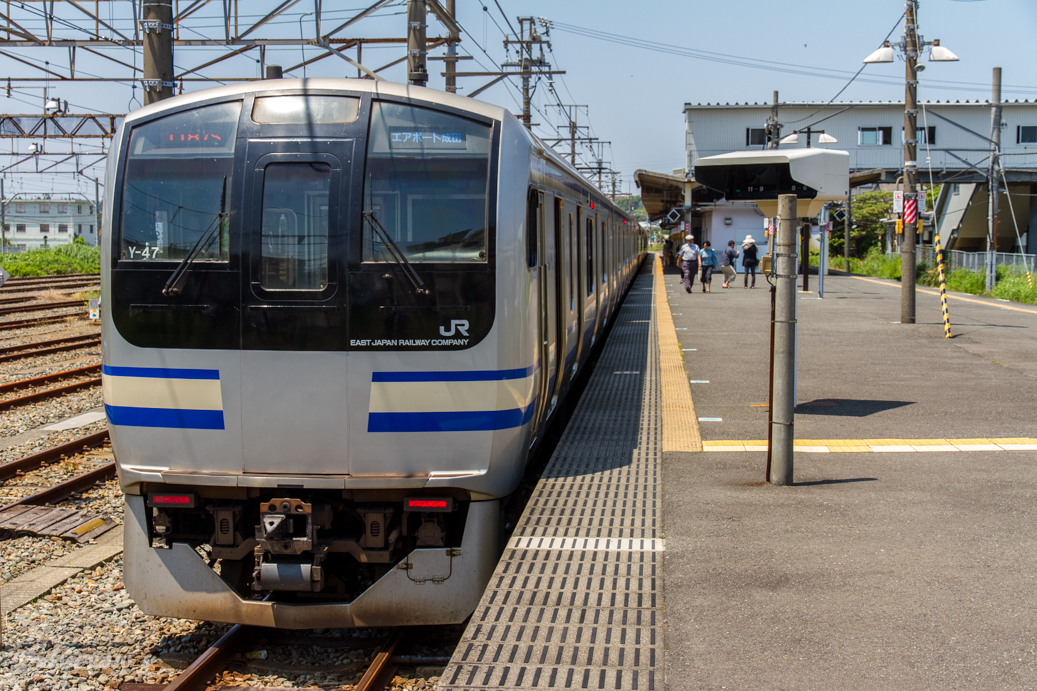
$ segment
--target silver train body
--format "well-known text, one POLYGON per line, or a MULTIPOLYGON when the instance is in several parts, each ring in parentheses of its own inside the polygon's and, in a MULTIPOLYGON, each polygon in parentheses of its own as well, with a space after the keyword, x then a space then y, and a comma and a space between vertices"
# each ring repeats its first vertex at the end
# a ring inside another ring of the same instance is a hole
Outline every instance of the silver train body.
POLYGON ((644 238, 638 226, 502 108, 446 93, 368 80, 315 79, 266 81, 197 92, 146 107, 129 115, 109 154, 104 209, 102 274, 104 398, 121 485, 126 494, 125 579, 129 594, 148 614, 286 628, 460 623, 474 610, 502 549, 501 500, 516 490, 530 454, 617 307, 643 256, 644 238))

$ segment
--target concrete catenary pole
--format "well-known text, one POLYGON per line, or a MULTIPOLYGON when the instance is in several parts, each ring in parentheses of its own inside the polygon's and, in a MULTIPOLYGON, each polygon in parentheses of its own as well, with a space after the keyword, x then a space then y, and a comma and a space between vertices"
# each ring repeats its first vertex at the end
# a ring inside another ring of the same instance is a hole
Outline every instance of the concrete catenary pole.
POLYGON ((148 105, 173 96, 174 85, 173 42, 173 17, 172 0, 146 0, 143 4, 143 19, 141 23, 142 37, 144 104, 148 105))
POLYGON ((796 195, 780 195, 778 199, 778 214, 775 281, 776 285, 774 328, 774 360, 771 386, 772 416, 770 435, 771 443, 771 461, 768 482, 777 485, 793 485, 794 466, 793 461, 794 439, 796 315, 797 201, 796 195))
POLYGON ((427 10, 425 0, 408 0, 407 10, 408 22, 408 52, 407 59, 409 84, 416 86, 424 86, 428 80, 426 40, 426 18, 427 10))
POLYGON ((852 220, 852 188, 849 189, 846 204, 846 212, 844 220, 844 270, 848 273, 850 268, 849 261, 849 251, 852 220))
POLYGON ((991 117, 991 149, 988 170, 988 208, 986 290, 991 290, 996 282, 997 223, 998 201, 997 163, 1000 152, 1001 112, 1001 67, 994 67, 992 78, 991 117))
POLYGON ((4 179, 0 176, 0 253, 7 254, 6 224, 6 200, 4 194, 4 179))
MULTIPOLYGON (((917 28, 917 0, 907 0, 905 24, 905 100, 904 123, 904 200, 917 199, 917 61, 919 52, 917 28)), ((916 320, 916 301, 915 278, 916 265, 915 246, 916 235, 913 228, 909 229, 905 228, 901 245, 902 263, 901 324, 913 324, 916 320)))
MULTIPOLYGON (((456 42, 451 41, 447 47, 447 55, 445 61, 445 91, 452 93, 456 93, 456 79, 457 47, 456 42)), ((446 0, 446 12, 450 18, 456 20, 456 0, 446 0)))

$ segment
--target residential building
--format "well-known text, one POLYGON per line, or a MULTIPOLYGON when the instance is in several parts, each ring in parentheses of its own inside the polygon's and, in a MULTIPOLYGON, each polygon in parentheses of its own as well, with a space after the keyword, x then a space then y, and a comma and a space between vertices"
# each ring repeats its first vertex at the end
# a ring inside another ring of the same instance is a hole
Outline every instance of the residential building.
POLYGON ((21 251, 69 243, 76 237, 81 237, 90 245, 97 245, 99 237, 97 221, 97 207, 91 202, 81 197, 56 193, 31 196, 19 194, 3 200, 3 229, 9 251, 21 251))

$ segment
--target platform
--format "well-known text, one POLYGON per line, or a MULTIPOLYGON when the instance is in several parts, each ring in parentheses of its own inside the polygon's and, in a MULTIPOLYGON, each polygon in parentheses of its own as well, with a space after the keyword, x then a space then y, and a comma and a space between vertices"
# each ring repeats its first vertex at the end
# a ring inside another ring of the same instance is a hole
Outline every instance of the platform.
POLYGON ((658 337, 653 309, 657 278, 651 256, 643 265, 620 310, 579 403, 515 529, 487 589, 438 687, 448 689, 518 689, 553 688, 662 690, 661 566, 663 543, 659 531, 659 465, 662 435, 658 337))
POLYGON ((579 404, 439 685, 451 689, 875 689, 936 688, 1037 689, 1037 590, 1034 586, 1037 512, 1037 307, 961 295, 950 296, 953 339, 944 339, 938 296, 919 289, 917 325, 899 325, 900 284, 861 277, 828 277, 826 296, 798 293, 799 346, 794 486, 777 487, 765 484, 769 305, 766 280, 758 278, 756 291, 713 285, 713 295, 684 293, 675 271, 653 275, 650 256, 627 298, 579 404))

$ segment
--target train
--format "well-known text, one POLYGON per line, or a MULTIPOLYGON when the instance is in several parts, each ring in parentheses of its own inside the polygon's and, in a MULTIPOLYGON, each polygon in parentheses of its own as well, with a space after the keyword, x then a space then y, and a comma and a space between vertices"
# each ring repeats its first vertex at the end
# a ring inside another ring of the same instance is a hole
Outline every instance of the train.
POLYGON ((646 252, 646 237, 639 225, 503 108, 447 92, 366 79, 274 79, 208 89, 153 103, 126 116, 107 157, 102 238, 103 397, 120 484, 125 495, 124 580, 131 598, 149 615, 294 629, 461 623, 474 611, 502 550, 502 501, 516 490, 530 458, 620 304, 646 252))

